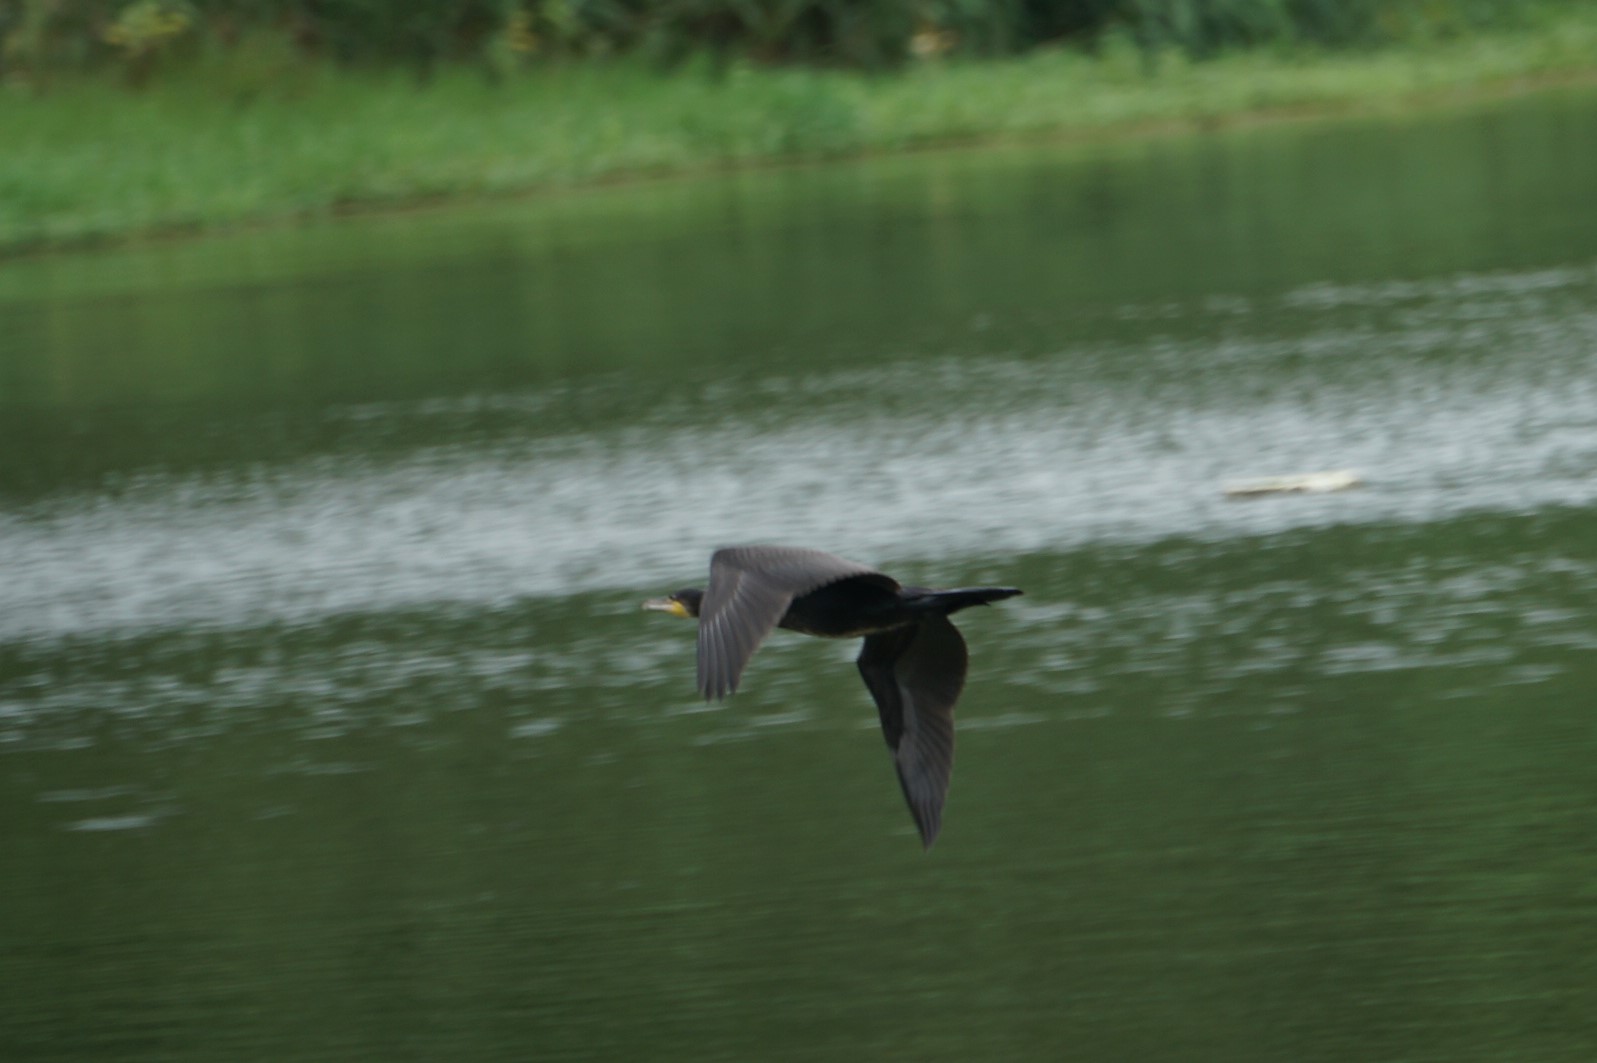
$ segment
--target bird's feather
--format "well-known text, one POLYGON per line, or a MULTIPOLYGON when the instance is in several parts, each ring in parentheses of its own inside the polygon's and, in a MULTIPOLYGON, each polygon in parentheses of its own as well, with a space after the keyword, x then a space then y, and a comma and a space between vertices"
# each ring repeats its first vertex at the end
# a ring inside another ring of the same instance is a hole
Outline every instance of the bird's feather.
POLYGON ((896 590, 897 582, 869 567, 818 550, 775 546, 742 546, 719 549, 711 557, 709 582, 700 609, 698 647, 698 679, 700 692, 706 699, 719 699, 735 691, 744 668, 763 639, 778 625, 794 598, 840 580, 863 576, 875 577, 896 590))
POLYGON ((857 663, 865 683, 877 704, 884 736, 893 753, 900 784, 925 846, 929 848, 937 837, 952 772, 954 749, 953 710, 962 690, 967 670, 967 650, 961 634, 945 616, 931 615, 915 625, 867 636, 857 663))

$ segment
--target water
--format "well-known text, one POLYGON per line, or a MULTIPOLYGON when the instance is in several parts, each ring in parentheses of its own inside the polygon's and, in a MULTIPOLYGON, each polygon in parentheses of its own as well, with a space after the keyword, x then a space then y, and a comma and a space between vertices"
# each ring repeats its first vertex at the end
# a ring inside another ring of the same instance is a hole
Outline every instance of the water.
POLYGON ((11 1059, 1215 1059, 1587 1060, 1595 1053, 1597 653, 1597 146, 1597 97, 1574 93, 1456 113, 1073 148, 1018 149, 775 172, 0 265, 0 1058, 11 1059), (691 627, 637 610, 638 600, 697 580, 714 545, 759 539, 827 547, 920 583, 1015 583, 1028 595, 961 619, 972 653, 954 785, 938 847, 922 855, 846 645, 773 637, 728 705, 693 698, 691 627), (1237 478, 1342 468, 1364 479, 1354 491, 1236 501, 1221 489, 1237 478))

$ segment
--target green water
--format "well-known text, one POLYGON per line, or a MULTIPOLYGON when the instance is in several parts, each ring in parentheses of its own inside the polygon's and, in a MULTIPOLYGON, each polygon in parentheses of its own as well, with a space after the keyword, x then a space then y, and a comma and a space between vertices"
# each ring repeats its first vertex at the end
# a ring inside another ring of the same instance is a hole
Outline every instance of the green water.
POLYGON ((1597 1037, 1597 96, 1574 93, 1450 114, 1073 148, 955 154, 747 175, 0 266, 0 1060, 1591 1060, 1597 1037), (636 606, 699 577, 714 545, 764 539, 826 547, 919 583, 1018 585, 1027 596, 960 616, 973 656, 942 839, 922 854, 847 645, 773 636, 727 705, 694 699, 692 628, 636 606), (1228 500, 1232 479, 1347 467, 1365 481, 1346 493, 1228 500))

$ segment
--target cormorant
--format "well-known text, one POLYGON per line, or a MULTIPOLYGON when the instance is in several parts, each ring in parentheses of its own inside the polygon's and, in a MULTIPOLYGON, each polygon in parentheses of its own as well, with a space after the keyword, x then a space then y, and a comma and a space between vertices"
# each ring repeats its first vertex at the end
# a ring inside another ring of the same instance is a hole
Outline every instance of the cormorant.
POLYGON ((722 548, 712 554, 708 589, 689 588, 644 603, 642 607, 698 620, 698 688, 706 699, 719 699, 736 691, 743 670, 762 640, 777 626, 819 637, 864 638, 857 666, 878 708, 881 725, 905 796, 925 847, 929 849, 938 835, 953 762, 953 710, 968 671, 965 640, 947 617, 958 610, 1022 594, 1017 588, 986 587, 939 590, 906 586, 870 567, 814 549, 759 545, 722 548))

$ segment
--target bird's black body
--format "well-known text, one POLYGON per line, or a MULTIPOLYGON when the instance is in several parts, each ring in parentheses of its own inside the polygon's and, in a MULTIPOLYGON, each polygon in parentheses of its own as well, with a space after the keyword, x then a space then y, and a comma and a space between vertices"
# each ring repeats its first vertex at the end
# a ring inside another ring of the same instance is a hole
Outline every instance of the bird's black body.
POLYGON ((1009 597, 1020 592, 1010 588, 978 588, 947 590, 908 587, 891 589, 865 576, 840 580, 794 599, 777 626, 811 636, 841 638, 863 637, 919 623, 930 617, 947 615, 964 608, 1009 597))
POLYGON ((708 700, 734 693, 744 668, 760 642, 775 626, 820 637, 865 639, 857 665, 878 707, 884 736, 894 754, 901 785, 926 847, 935 840, 951 773, 953 754, 953 708, 963 688, 967 662, 965 642, 947 616, 970 606, 1001 600, 1022 593, 1016 588, 987 587, 940 590, 904 587, 876 570, 820 551, 778 546, 750 546, 719 549, 711 558, 711 577, 707 590, 688 588, 644 606, 699 619, 698 666, 700 690, 708 700))
POLYGON ((873 577, 853 577, 824 586, 794 599, 778 623, 779 627, 813 636, 838 638, 861 637, 905 623, 905 610, 899 594, 873 577))

